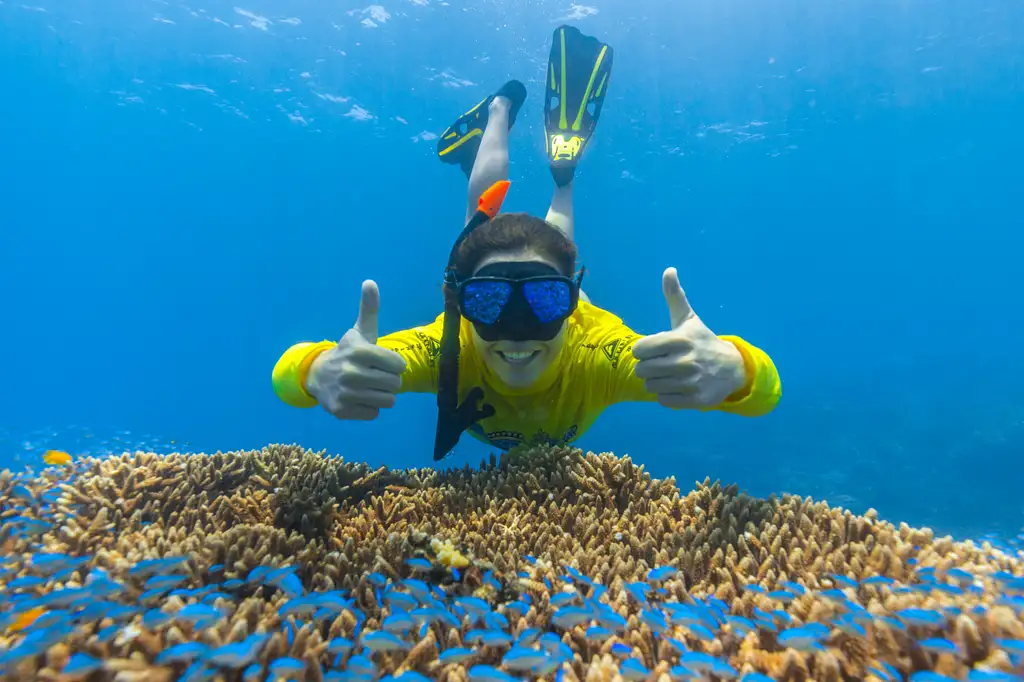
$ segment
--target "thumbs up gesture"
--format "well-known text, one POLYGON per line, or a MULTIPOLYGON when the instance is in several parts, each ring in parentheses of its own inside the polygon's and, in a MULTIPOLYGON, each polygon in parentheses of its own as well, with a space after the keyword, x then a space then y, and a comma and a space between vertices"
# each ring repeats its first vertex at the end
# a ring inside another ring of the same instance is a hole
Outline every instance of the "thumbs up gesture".
POLYGON ((344 334, 336 346, 320 354, 311 365, 306 382, 306 390, 316 398, 324 409, 339 419, 354 420, 374 420, 379 414, 380 408, 391 408, 402 385, 401 376, 406 368, 406 361, 395 351, 377 346, 380 296, 377 284, 370 279, 363 283, 358 317, 354 327, 344 334))
POLYGON ((682 288, 675 268, 668 268, 663 275, 663 291, 669 310, 672 329, 642 338, 633 344, 633 353, 638 361, 634 369, 635 375, 644 380, 645 390, 656 395, 659 404, 675 409, 686 408, 710 408, 719 405, 746 383, 745 364, 739 350, 731 343, 718 338, 693 311, 682 288))

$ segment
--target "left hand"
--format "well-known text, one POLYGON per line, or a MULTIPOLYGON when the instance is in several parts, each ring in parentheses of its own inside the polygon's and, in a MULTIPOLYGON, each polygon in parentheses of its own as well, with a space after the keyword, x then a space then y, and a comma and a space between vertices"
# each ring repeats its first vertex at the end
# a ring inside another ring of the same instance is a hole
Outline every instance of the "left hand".
POLYGON ((645 390, 656 395, 658 404, 675 409, 688 408, 710 408, 719 405, 746 384, 746 371, 743 357, 734 345, 717 337, 693 311, 682 288, 675 268, 667 268, 663 275, 663 291, 670 312, 671 330, 644 337, 633 344, 633 353, 639 362, 635 366, 635 375, 644 380, 645 390))

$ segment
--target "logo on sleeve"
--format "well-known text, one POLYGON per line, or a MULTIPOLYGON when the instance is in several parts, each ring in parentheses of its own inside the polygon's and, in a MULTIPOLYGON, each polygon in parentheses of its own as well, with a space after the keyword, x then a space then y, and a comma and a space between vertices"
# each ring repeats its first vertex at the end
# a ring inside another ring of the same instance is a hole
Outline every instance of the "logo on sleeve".
POLYGON ((440 351, 440 344, 438 340, 421 332, 414 332, 415 336, 419 343, 426 353, 428 360, 428 366, 435 367, 440 351))
POLYGON ((610 363, 613 368, 617 368, 621 355, 627 344, 625 339, 615 339, 603 345, 601 349, 603 353, 610 363))

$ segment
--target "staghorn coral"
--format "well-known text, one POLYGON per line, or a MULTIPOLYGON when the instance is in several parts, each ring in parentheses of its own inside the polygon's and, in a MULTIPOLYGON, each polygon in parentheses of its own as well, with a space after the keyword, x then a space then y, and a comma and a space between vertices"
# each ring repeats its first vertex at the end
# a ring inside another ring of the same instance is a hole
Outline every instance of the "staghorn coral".
POLYGON ((160 658, 172 646, 200 642, 204 653, 192 654, 228 680, 241 679, 241 671, 224 665, 217 653, 246 642, 255 648, 249 663, 261 666, 286 655, 305 663, 305 680, 331 679, 354 664, 361 646, 373 665, 370 676, 415 671, 440 680, 475 681, 484 665, 516 666, 508 657, 510 640, 533 628, 554 630, 556 639, 520 641, 544 661, 533 673, 590 682, 645 676, 661 682, 706 674, 721 678, 760 672, 779 680, 889 679, 925 669, 961 679, 975 666, 1019 675, 1024 626, 1015 592, 1024 590, 1020 560, 999 548, 933 537, 930 531, 882 522, 873 511, 861 516, 798 496, 757 499, 707 479, 682 495, 674 479, 656 480, 628 458, 564 448, 524 448, 490 460, 479 469, 388 471, 285 445, 251 452, 161 456, 143 453, 79 461, 72 472, 47 468, 39 478, 0 473, 0 541, 5 549, 0 579, 8 596, 16 590, 29 597, 7 604, 0 643, 0 671, 6 679, 57 680, 80 653, 98 661, 90 679, 175 679, 190 663, 160 658), (809 624, 824 624, 811 647, 783 638, 809 624), (444 611, 399 627, 404 612, 416 604, 444 611), (957 655, 937 653, 920 643, 928 638, 946 638, 957 655), (580 625, 567 621, 566 605, 585 611, 580 625), (35 565, 44 556, 56 556, 56 571, 35 565), (447 659, 441 651, 466 646, 470 653, 447 659), (385 652, 369 633, 392 635, 385 652))

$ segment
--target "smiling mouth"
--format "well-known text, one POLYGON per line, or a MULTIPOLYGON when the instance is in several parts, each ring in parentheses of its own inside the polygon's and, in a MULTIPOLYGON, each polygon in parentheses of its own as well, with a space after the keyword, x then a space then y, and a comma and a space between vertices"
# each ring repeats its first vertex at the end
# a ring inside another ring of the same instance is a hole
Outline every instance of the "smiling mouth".
POLYGON ((526 352, 512 351, 504 352, 498 350, 498 355, 506 362, 512 365, 523 365, 529 362, 541 352, 538 350, 526 352))

